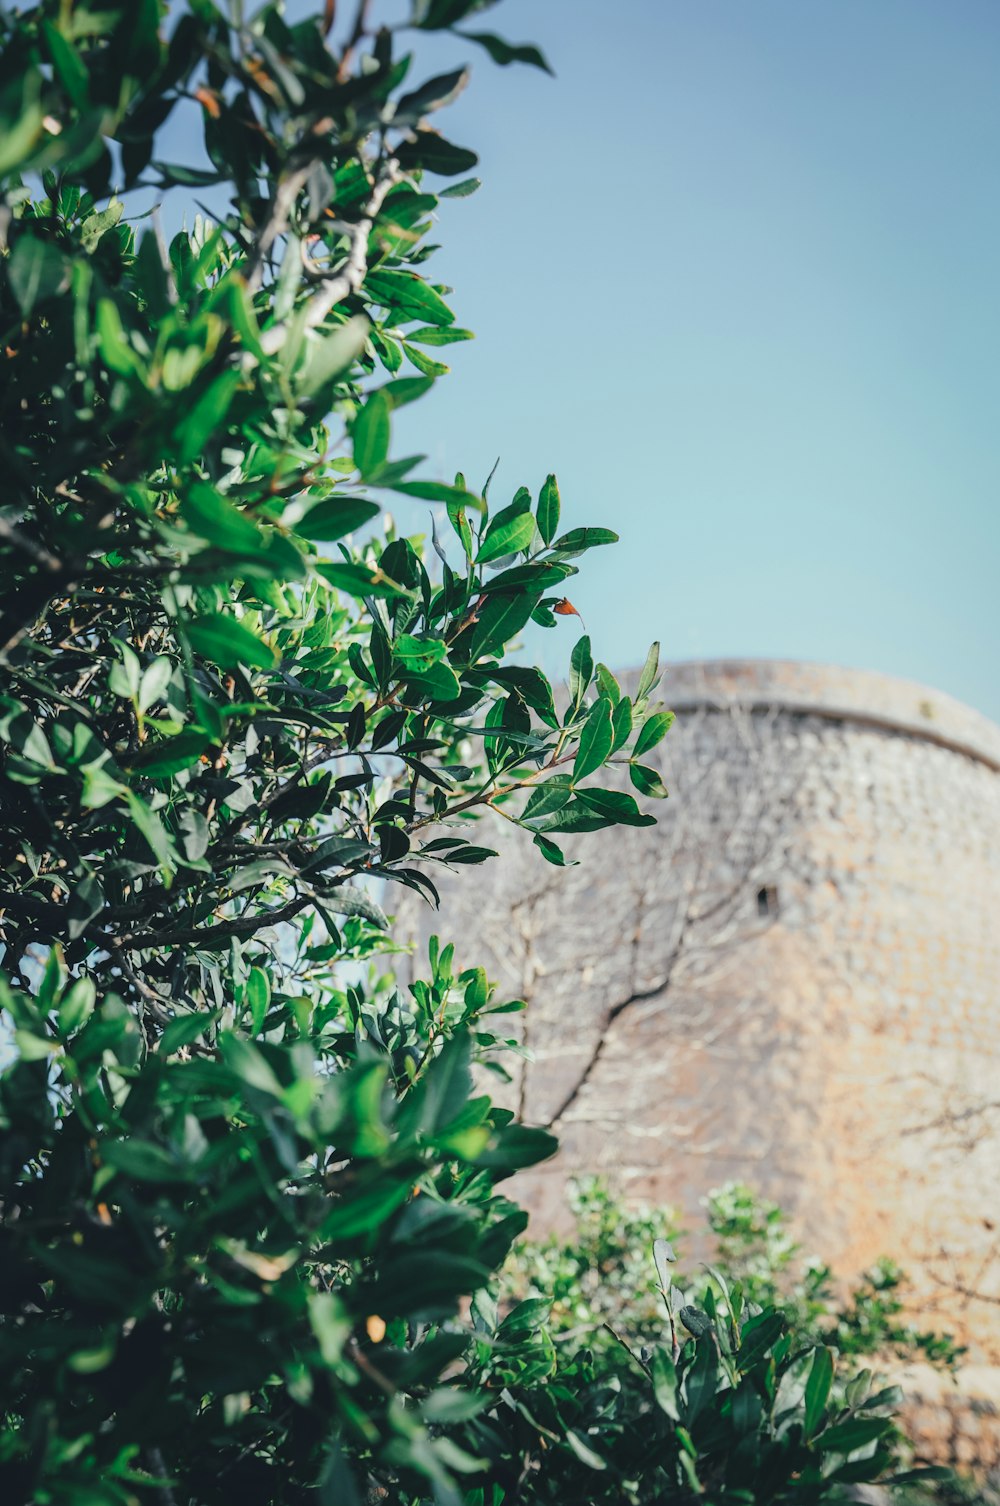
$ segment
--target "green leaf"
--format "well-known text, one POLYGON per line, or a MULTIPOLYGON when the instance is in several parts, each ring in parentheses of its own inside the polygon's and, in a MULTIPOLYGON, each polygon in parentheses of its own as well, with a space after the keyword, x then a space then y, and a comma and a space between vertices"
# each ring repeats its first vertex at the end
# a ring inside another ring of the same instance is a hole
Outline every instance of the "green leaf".
POLYGON ((206 481, 195 480, 188 487, 180 503, 180 516, 193 532, 221 549, 253 553, 264 550, 265 542, 256 524, 206 481))
POLYGON ((537 820, 564 808, 573 797, 573 791, 568 777, 563 775, 554 775, 542 785, 534 789, 527 800, 523 813, 522 819, 526 821, 537 820))
POLYGON ((110 370, 121 375, 131 375, 141 370, 141 362, 127 339, 117 307, 111 299, 103 297, 98 300, 96 311, 96 329, 101 356, 110 370))
POLYGON ((93 1013, 96 1002, 96 986, 90 977, 81 977, 74 982, 60 1001, 58 1011, 59 1028, 67 1036, 72 1035, 82 1027, 93 1013))
POLYGON ((381 510, 378 504, 361 498, 335 495, 314 503, 302 520, 294 525, 295 532, 302 537, 312 541, 333 542, 364 526, 378 516, 381 510))
POLYGON ((450 325, 454 323, 454 315, 439 294, 432 289, 426 282, 414 273, 398 270, 382 270, 368 273, 365 286, 376 301, 407 315, 435 325, 450 325))
POLYGON ((397 161, 404 170, 420 169, 444 176, 455 176, 468 172, 478 164, 479 159, 475 152, 458 146, 431 130, 415 130, 396 150, 397 161))
POLYGON ((638 758, 658 744, 666 735, 674 721, 674 714, 668 711, 657 713, 647 719, 641 729, 634 745, 633 756, 638 758))
POLYGON ((91 254, 96 250, 101 239, 106 232, 118 224, 124 211, 124 205, 121 200, 113 199, 107 208, 89 215, 84 221, 81 227, 81 239, 84 249, 91 254))
POLYGON ((585 1465, 596 1471, 602 1471, 608 1468, 607 1461, 600 1456, 589 1444, 583 1434, 573 1428, 567 1428, 565 1435, 565 1439, 571 1450, 585 1465))
POLYGON ((804 1421, 806 1437, 811 1436, 823 1419, 832 1384, 834 1371, 833 1356, 828 1348, 821 1346, 815 1351, 806 1387, 804 1401, 804 1421))
POLYGON ((566 858, 561 848, 554 842, 540 833, 536 833, 533 838, 534 844, 548 862, 559 867, 576 865, 566 858))
POLYGON ((173 668, 171 661, 165 655, 158 655, 143 671, 137 697, 139 713, 144 713, 164 698, 172 676, 173 668))
POLYGON ((82 766, 80 771, 83 779, 80 800, 85 809, 99 809, 126 793, 126 787, 101 763, 97 761, 82 766))
MULTIPOLYGON (((622 698, 621 689, 616 678, 605 664, 598 662, 596 666, 596 676, 599 693, 611 701, 616 710, 622 698)), ((560 566, 563 568, 576 568, 574 567, 560 566)))
POLYGON ((310 1291, 307 1298, 310 1324, 325 1365, 332 1367, 338 1365, 344 1346, 352 1334, 353 1320, 335 1292, 310 1291))
POLYGON ((219 1011, 200 1011, 178 1016, 172 1019, 165 1025, 157 1047, 159 1054, 168 1057, 203 1037, 218 1017, 219 1011))
POLYGON ((255 1036, 259 1034, 263 1026, 271 998, 271 986, 269 974, 259 966, 253 966, 248 974, 246 988, 246 1001, 251 1013, 252 1031, 255 1036))
POLYGON ((565 806, 545 816, 533 818, 530 829, 547 834, 573 834, 596 831, 615 823, 607 817, 590 808, 574 794, 573 798, 565 806))
POLYGON ((870 1393, 873 1379, 873 1374, 870 1369, 864 1368, 855 1375, 845 1388, 845 1399, 848 1407, 855 1408, 863 1406, 870 1393))
POLYGON ((78 108, 85 109, 89 102, 89 73, 75 46, 49 21, 43 20, 42 31, 52 63, 60 84, 78 108))
POLYGON ((649 648, 643 668, 640 674, 636 697, 636 701, 643 701, 651 692, 658 680, 660 646, 659 642, 654 642, 649 648))
POLYGON ((537 511, 538 528, 545 545, 550 544, 558 528, 560 513, 560 496, 555 474, 549 474, 546 479, 540 494, 537 511))
MULTIPOLYGON (((324 1465, 316 1486, 316 1506, 364 1506, 361 1493, 339 1445, 335 1441, 327 1447, 324 1465)), ((351 1324, 349 1319, 345 1318, 346 1329, 344 1340, 349 1336, 351 1324)), ((317 1321, 315 1314, 311 1313, 314 1333, 317 1321)), ((315 1296, 331 1295, 319 1293, 315 1296)))
POLYGON ((177 1183, 187 1181, 191 1175, 189 1169, 178 1162, 172 1154, 155 1143, 137 1139, 104 1141, 100 1149, 101 1159, 116 1170, 140 1182, 165 1183, 177 1183))
POLYGON ((406 341, 437 347, 459 342, 467 341, 475 338, 474 333, 470 330, 454 326, 448 327, 427 326, 407 333, 406 341))
POLYGON ((543 1329, 549 1318, 553 1304, 552 1299, 547 1297, 525 1299, 517 1303, 505 1316, 497 1331, 497 1338, 509 1342, 519 1342, 528 1335, 543 1329))
POLYGON ((517 586, 526 586, 537 592, 542 591, 559 584, 569 575, 575 573, 575 568, 569 565, 533 560, 502 570, 497 574, 484 580, 481 584, 481 592, 508 591, 517 586))
POLYGON ((22 83, 20 98, 14 106, 14 114, 8 116, 4 123, 4 129, 0 134, 0 175, 6 175, 24 165, 36 146, 44 128, 45 113, 39 101, 41 89, 41 78, 36 69, 32 69, 22 83))
POLYGON ((658 1345, 653 1351, 651 1364, 654 1398, 658 1406, 672 1421, 677 1422, 680 1417, 678 1401, 678 1381, 676 1369, 665 1349, 658 1345))
POLYGON ((392 489, 405 495, 425 500, 444 502, 450 507, 465 508, 470 507, 479 512, 484 510, 485 505, 482 499, 462 488, 439 482, 419 480, 415 481, 401 481, 395 484, 392 489))
POLYGON ((70 282, 71 262, 54 243, 24 233, 15 242, 7 263, 7 275, 23 316, 28 319, 36 305, 65 292, 70 282))
POLYGON ((676 1255, 670 1242, 666 1239, 661 1237, 653 1241, 653 1258, 661 1291, 666 1294, 672 1283, 672 1274, 669 1267, 676 1262, 676 1255))
POLYGON ((382 1180, 373 1187, 361 1190, 340 1200, 323 1220, 317 1231, 317 1238, 326 1241, 337 1242, 354 1238, 361 1234, 377 1230, 411 1197, 411 1187, 405 1179, 382 1180))
POLYGON ((476 1416, 492 1404, 490 1396, 468 1391, 461 1384, 439 1388, 431 1393, 420 1403, 420 1414, 426 1423, 441 1425, 452 1424, 468 1420, 476 1416))
POLYGON ((787 1328, 787 1321, 784 1314, 773 1309, 765 1309, 762 1313, 749 1319, 743 1326, 738 1354, 739 1367, 745 1372, 753 1367, 772 1349, 787 1328))
POLYGON ((476 177, 471 177, 461 182, 442 188, 439 193, 439 197, 454 198, 462 198, 472 195, 482 186, 482 181, 476 177))
POLYGON ((435 638, 420 638, 405 633, 399 635, 393 644, 393 653, 395 658, 408 669, 420 671, 433 664, 441 662, 447 655, 447 645, 443 639, 435 638))
POLYGON ((222 1031, 219 1037, 219 1045, 223 1059, 231 1072, 249 1086, 271 1097, 280 1098, 284 1095, 282 1086, 269 1062, 259 1048, 250 1041, 232 1031, 222 1031))
POLYGON ((579 745, 573 768, 573 783, 577 783, 602 766, 610 755, 613 744, 612 711, 611 703, 603 697, 595 702, 580 733, 579 745))
POLYGON ((446 1041, 439 1054, 430 1061, 424 1073, 407 1095, 398 1118, 398 1131, 405 1136, 418 1135, 432 1137, 443 1133, 456 1122, 471 1096, 472 1087, 470 1042, 466 1036, 458 1036, 446 1041))
POLYGON ((816 1446, 822 1453, 834 1453, 846 1455, 876 1439, 883 1437, 893 1429, 893 1421, 888 1418, 872 1418, 854 1417, 832 1427, 820 1434, 816 1440, 816 1446))
POLYGON ((534 537, 535 523, 530 513, 525 512, 511 518, 495 520, 487 530, 476 556, 476 563, 483 564, 506 555, 526 550, 534 537))
POLYGON ((132 759, 129 765, 130 772, 152 779, 167 778, 195 764, 210 745, 212 740, 205 732, 191 730, 163 741, 145 744, 132 759))
POLYGON ((310 397, 326 388, 339 377, 346 373, 363 351, 370 329, 369 321, 362 315, 354 315, 330 334, 307 343, 304 357, 296 375, 296 390, 299 397, 310 397))
POLYGON ((580 707, 594 676, 594 663, 591 652, 591 640, 585 633, 575 644, 571 653, 569 680, 569 690, 574 714, 580 707))
POLYGON ((357 414, 352 425, 353 456, 356 465, 362 477, 369 477, 378 471, 387 460, 390 438, 390 401, 383 391, 377 391, 371 395, 365 405, 357 414))
POLYGON ((433 386, 433 379, 425 376, 417 377, 408 376, 395 378, 388 382, 380 389, 389 400, 392 408, 396 409, 414 401, 428 392, 433 386))
POLYGON ((477 619, 470 631, 470 657, 473 662, 486 653, 498 654, 509 641, 524 627, 531 615, 535 600, 534 595, 526 591, 515 594, 501 593, 491 594, 484 605, 479 609, 477 619))
POLYGON ((474 33, 462 31, 458 35, 476 42, 484 48, 495 63, 504 66, 514 63, 524 63, 540 69, 551 75, 553 71, 540 50, 532 44, 512 44, 494 34, 479 32, 474 33))
POLYGON ((397 597, 408 598, 413 594, 396 582, 390 579, 380 570, 350 563, 332 564, 321 562, 316 565, 316 570, 330 585, 355 597, 372 597, 382 599, 397 597))
POLYGON ((580 801, 610 822, 640 827, 656 824, 653 816, 641 813, 633 797, 623 791, 595 789, 579 790, 578 797, 580 801))
POLYGON ((127 700, 134 700, 138 698, 141 678, 141 662, 134 650, 128 643, 118 641, 117 646, 120 657, 120 661, 112 666, 108 679, 109 688, 113 694, 127 700))
POLYGON ((141 797, 131 790, 125 790, 125 796, 133 822, 149 846, 163 872, 168 874, 176 867, 177 854, 160 817, 141 797))
POLYGON ((438 378, 449 373, 450 368, 446 363, 434 360, 418 348, 410 345, 406 341, 402 341, 402 347, 408 358, 419 370, 429 377, 438 378))
POLYGON ((210 437, 219 437, 234 396, 243 379, 239 370, 230 370, 223 373, 214 380, 190 409, 187 415, 177 427, 177 440, 182 460, 191 460, 201 455, 210 437))
POLYGON ((466 86, 470 77, 468 68, 461 68, 446 74, 432 78, 416 89, 400 97, 396 102, 392 118, 393 125, 398 126, 417 123, 423 116, 453 101, 466 86))
POLYGON ((627 742, 632 730, 632 706, 628 698, 623 696, 614 707, 613 718, 613 730, 614 736, 613 751, 617 751, 627 742))
POLYGON ((457 699, 462 693, 462 687, 458 677, 450 666, 444 663, 435 663, 417 673, 407 673, 407 685, 410 692, 416 691, 423 697, 431 701, 449 701, 457 699))
MULTIPOLYGON (((700 1415, 711 1403, 716 1391, 718 1368, 718 1357, 713 1334, 707 1333, 697 1338, 695 1359, 685 1378, 685 1406, 683 1414, 687 1427, 691 1429, 700 1415)), ((694 1309, 682 1309, 682 1315, 694 1309)))
POLYGON ((73 1372, 85 1375, 97 1373, 107 1368, 113 1361, 117 1352, 117 1345, 113 1337, 102 1345, 87 1349, 77 1350, 68 1357, 66 1363, 73 1372))
POLYGON ((577 528, 558 538, 552 546, 553 550, 565 555, 576 556, 591 548, 616 543, 619 536, 608 528, 577 528))
POLYGON ((14 1032, 14 1042, 21 1060, 27 1062, 43 1060, 59 1049, 58 1042, 52 1038, 40 1036, 32 1032, 23 1029, 19 1029, 14 1032))
POLYGON ((669 793, 664 784, 658 772, 650 767, 630 762, 629 769, 630 778, 633 785, 642 794, 651 798, 663 799, 668 798, 669 793))
POLYGON ((245 665, 265 669, 271 669, 276 663, 276 653, 240 620, 222 613, 212 613, 193 619, 185 625, 186 634, 196 652, 210 659, 225 670, 233 670, 245 665))

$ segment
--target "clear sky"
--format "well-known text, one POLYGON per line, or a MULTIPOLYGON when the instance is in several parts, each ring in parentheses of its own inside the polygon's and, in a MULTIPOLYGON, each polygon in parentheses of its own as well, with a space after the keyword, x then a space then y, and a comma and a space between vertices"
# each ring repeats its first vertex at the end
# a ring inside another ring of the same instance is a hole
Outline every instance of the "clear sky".
POLYGON ((480 23, 545 49, 557 79, 526 68, 499 69, 475 56, 474 82, 441 127, 481 153, 484 189, 443 214, 442 251, 427 267, 454 284, 459 321, 477 330, 477 342, 448 350, 455 374, 408 414, 402 454, 419 442, 440 475, 460 467, 481 480, 499 453, 504 493, 558 472, 566 517, 618 528, 622 544, 589 556, 581 580, 569 583, 601 656, 614 665, 633 664, 656 636, 669 656, 788 656, 862 666, 924 680, 1000 718, 997 642, 1000 619, 1000 182, 1000 9, 995 0, 825 0, 505 0, 480 23))
MULTIPOLYGON (((483 190, 442 210, 441 249, 426 271, 454 285, 458 322, 476 330, 477 341, 441 351, 454 373, 400 418, 396 453, 427 452, 426 473, 447 478, 458 468, 480 483, 499 454, 495 501, 558 472, 566 523, 613 525, 623 542, 590 555, 570 587, 602 658, 620 668, 635 663, 656 636, 668 657, 781 656, 867 667, 923 680, 1000 718, 997 642, 1000 619, 1000 195, 1000 6, 993 0, 506 0, 471 24, 542 45, 558 76, 494 66, 478 48, 434 37, 422 45, 431 71, 471 59, 472 87, 438 121, 449 136, 480 151, 483 190)), ((550 671, 561 673, 576 629, 571 618, 528 644, 550 671)), ((291 0, 293 18, 317 9, 318 0, 291 0)))

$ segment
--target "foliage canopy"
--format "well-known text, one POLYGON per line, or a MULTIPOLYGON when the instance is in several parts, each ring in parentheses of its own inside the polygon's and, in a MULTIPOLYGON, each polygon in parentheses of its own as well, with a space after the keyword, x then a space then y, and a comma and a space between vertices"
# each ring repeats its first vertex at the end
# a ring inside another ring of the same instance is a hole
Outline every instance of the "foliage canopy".
POLYGON ((0 695, 3 1006, 14 1033, 0 1082, 0 1468, 7 1498, 41 1503, 224 1502, 456 1502, 683 1499, 813 1500, 886 1464, 891 1421, 862 1395, 833 1406, 829 1351, 793 1352, 781 1313, 749 1309, 741 1295, 682 1313, 650 1355, 624 1355, 629 1383, 599 1374, 587 1352, 558 1359, 538 1300, 498 1314, 494 1277, 526 1219, 498 1186, 554 1149, 550 1135, 513 1122, 472 1080, 475 1063, 502 1072, 504 1011, 483 970, 434 939, 423 978, 403 993, 381 960, 394 951, 384 907, 395 883, 434 899, 433 870, 487 860, 469 822, 486 805, 529 828, 545 860, 563 863, 557 836, 654 819, 601 771, 624 762, 638 791, 652 787, 639 758, 662 736, 655 647, 634 698, 576 641, 566 699, 508 651, 529 621, 552 628, 574 611, 562 593, 583 554, 616 538, 603 526, 562 527, 555 477, 495 507, 486 486, 424 478, 420 457, 391 458, 393 417, 445 372, 440 349, 468 337, 426 266, 438 199, 473 192, 475 156, 429 124, 467 82, 464 69, 421 81, 406 47, 423 34, 455 30, 500 63, 545 64, 538 51, 468 27, 483 0, 415 0, 405 23, 376 26, 365 3, 339 35, 332 3, 319 19, 290 26, 275 3, 248 19, 207 0, 168 13, 156 0, 51 0, 0 16, 0 317, 3 323, 0 695), (224 213, 165 240, 144 189, 226 194, 224 213), (185 111, 201 117, 203 161, 168 163, 156 151, 170 117, 185 111), (382 506, 392 492, 438 510, 430 541, 398 535, 382 506))

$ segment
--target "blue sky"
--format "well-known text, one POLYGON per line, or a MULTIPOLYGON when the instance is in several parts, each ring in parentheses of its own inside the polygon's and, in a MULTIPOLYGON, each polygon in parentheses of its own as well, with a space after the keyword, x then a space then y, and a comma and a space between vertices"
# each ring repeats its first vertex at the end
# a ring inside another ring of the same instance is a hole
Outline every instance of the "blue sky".
MULTIPOLYGON (((615 526, 622 543, 589 556, 572 590, 601 658, 620 668, 637 662, 655 637, 668 657, 779 656, 875 668, 943 688, 1000 719, 1000 679, 996 667, 1000 549, 1000 313, 998 184, 1000 9, 995 0, 825 0, 506 0, 474 24, 542 45, 558 76, 493 65, 477 47, 436 38, 422 44, 428 72, 471 59, 472 87, 438 122, 455 139, 480 151, 483 190, 442 210, 441 250, 426 270, 454 286, 458 322, 476 330, 477 341, 443 351, 454 373, 400 418, 395 452, 426 451, 429 474, 448 478, 458 468, 480 483, 500 455, 494 500, 558 473, 567 523, 615 526)), ((528 648, 554 674, 563 670, 575 629, 571 618, 528 648)), ((317 4, 292 0, 295 18, 317 4)))
MULTIPOLYGON (((477 330, 477 342, 451 349, 454 374, 409 413, 399 452, 419 444, 441 476, 459 467, 482 479, 498 453, 504 493, 556 470, 571 521, 615 526, 623 542, 590 557, 572 592, 603 658, 619 667, 635 662, 655 636, 669 656, 787 656, 869 667, 926 681, 1000 718, 1000 678, 996 667, 1000 550, 1000 313, 998 184, 1000 11, 993 0, 838 0, 835 5, 786 0, 507 0, 482 20, 509 38, 542 44, 558 78, 476 60, 472 86, 440 125, 481 154, 482 191, 444 212, 441 252, 429 266, 455 286, 459 321, 477 330)), ((552 670, 563 662, 563 645, 537 644, 552 670)))

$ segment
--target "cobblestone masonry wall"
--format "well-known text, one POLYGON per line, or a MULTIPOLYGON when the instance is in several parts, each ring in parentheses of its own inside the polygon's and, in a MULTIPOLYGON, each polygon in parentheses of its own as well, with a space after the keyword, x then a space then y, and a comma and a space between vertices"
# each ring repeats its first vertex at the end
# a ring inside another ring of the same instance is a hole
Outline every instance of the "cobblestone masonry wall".
POLYGON ((913 1274, 913 1316, 957 1333, 981 1366, 1000 1363, 1000 727, 937 691, 878 675, 794 663, 739 661, 678 665, 666 674, 660 693, 679 719, 658 753, 671 798, 658 828, 620 829, 568 845, 580 868, 548 869, 528 843, 496 833, 507 857, 444 889, 442 931, 462 937, 468 960, 488 958, 503 987, 530 1000, 523 1026, 532 1055, 511 1091, 527 1119, 556 1125, 563 1145, 557 1160, 522 1179, 519 1191, 540 1226, 558 1219, 563 1181, 575 1169, 609 1172, 624 1192, 680 1207, 694 1226, 704 1191, 727 1178, 747 1181, 792 1212, 802 1240, 847 1277, 888 1253, 913 1274))

